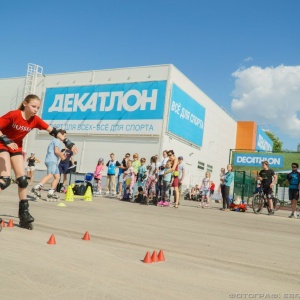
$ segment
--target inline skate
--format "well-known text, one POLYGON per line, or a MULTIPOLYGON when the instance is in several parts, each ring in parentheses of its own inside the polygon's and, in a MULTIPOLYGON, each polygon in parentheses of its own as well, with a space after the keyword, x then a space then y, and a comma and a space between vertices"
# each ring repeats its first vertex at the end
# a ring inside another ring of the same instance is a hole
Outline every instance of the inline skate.
POLYGON ((33 229, 33 225, 34 219, 30 214, 28 208, 29 208, 29 204, 27 199, 25 200, 21 200, 19 203, 19 220, 20 218, 19 225, 22 229, 23 228, 31 230, 33 229))

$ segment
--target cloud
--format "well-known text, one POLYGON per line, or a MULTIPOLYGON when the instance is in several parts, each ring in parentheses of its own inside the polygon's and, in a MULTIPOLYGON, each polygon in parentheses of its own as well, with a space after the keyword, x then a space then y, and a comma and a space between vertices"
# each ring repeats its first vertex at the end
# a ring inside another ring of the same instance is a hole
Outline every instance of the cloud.
POLYGON ((253 61, 253 58, 252 57, 248 57, 244 59, 243 62, 248 62, 253 61))
POLYGON ((255 66, 245 69, 240 69, 231 74, 235 79, 235 88, 232 93, 233 99, 231 103, 232 110, 239 120, 252 120, 258 123, 263 123, 271 125, 290 137, 295 137, 300 135, 300 119, 297 117, 300 116, 300 66, 281 66, 275 67, 269 67, 264 69, 260 67, 255 66))

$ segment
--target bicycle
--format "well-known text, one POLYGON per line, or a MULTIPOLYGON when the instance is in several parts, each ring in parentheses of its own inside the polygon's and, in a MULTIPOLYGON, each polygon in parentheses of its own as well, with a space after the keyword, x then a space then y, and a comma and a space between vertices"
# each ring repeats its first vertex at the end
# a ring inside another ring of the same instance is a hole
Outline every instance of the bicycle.
MULTIPOLYGON (((257 214, 261 213, 264 207, 266 207, 269 213, 270 211, 268 201, 265 196, 262 188, 257 193, 252 196, 252 208, 254 213, 257 214)), ((279 199, 273 196, 272 195, 273 207, 276 212, 280 208, 281 204, 279 199)))

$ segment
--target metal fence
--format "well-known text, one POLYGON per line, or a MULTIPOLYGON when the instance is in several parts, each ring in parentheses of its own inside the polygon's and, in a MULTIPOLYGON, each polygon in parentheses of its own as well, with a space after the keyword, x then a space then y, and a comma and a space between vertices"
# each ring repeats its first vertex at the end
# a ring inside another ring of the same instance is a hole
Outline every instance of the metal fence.
POLYGON ((258 175, 254 175, 251 171, 234 171, 234 181, 233 196, 234 198, 241 197, 241 199, 245 201, 245 200, 255 192, 256 184, 256 176, 258 175))

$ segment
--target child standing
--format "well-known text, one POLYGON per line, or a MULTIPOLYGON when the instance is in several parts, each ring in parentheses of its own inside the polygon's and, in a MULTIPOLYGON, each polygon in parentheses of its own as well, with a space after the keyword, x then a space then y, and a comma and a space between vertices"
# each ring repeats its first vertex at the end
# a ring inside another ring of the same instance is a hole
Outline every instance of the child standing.
POLYGON ((128 160, 127 163, 127 168, 124 172, 124 181, 126 185, 126 188, 123 194, 123 199, 127 199, 127 196, 129 199, 133 199, 133 189, 135 181, 135 172, 133 167, 132 166, 132 160, 128 160))
MULTIPOLYGON (((225 180, 226 177, 225 172, 225 168, 221 168, 220 173, 220 185, 218 190, 221 195, 222 195, 221 200, 223 197, 224 192, 225 180)), ((220 208, 220 210, 224 210, 226 209, 220 208)), ((223 203, 223 200, 222 201, 223 203)))
POLYGON ((145 164, 146 162, 146 158, 141 158, 140 163, 141 161, 141 164, 138 169, 137 179, 138 187, 144 187, 147 177, 147 168, 145 164))
POLYGON ((169 194, 169 190, 172 184, 172 172, 167 172, 171 167, 171 161, 167 161, 164 170, 163 180, 162 193, 162 199, 159 203, 158 201, 158 205, 165 206, 169 206, 170 200, 168 196, 169 194))
POLYGON ((205 173, 205 177, 202 181, 202 184, 200 189, 202 190, 202 194, 201 201, 199 205, 200 208, 202 205, 202 208, 207 207, 209 207, 209 199, 211 183, 210 177, 210 173, 208 172, 205 173), (204 203, 206 201, 205 205, 204 207, 204 203))
POLYGON ((33 151, 30 156, 31 157, 28 157, 26 161, 28 162, 27 173, 28 179, 30 179, 30 183, 28 184, 32 185, 34 175, 35 167, 35 163, 40 163, 40 160, 35 157, 35 153, 33 151))
POLYGON ((151 195, 152 193, 153 198, 152 202, 156 205, 156 187, 155 185, 157 178, 158 169, 157 158, 156 156, 152 156, 150 160, 150 164, 151 165, 147 166, 148 171, 148 175, 144 189, 144 193, 145 199, 146 204, 148 204, 148 199, 150 193, 151 195))
POLYGON ((95 169, 94 174, 95 185, 94 192, 95 195, 101 195, 102 189, 102 183, 101 185, 102 179, 102 173, 104 169, 104 160, 103 158, 99 158, 98 162, 95 169))

